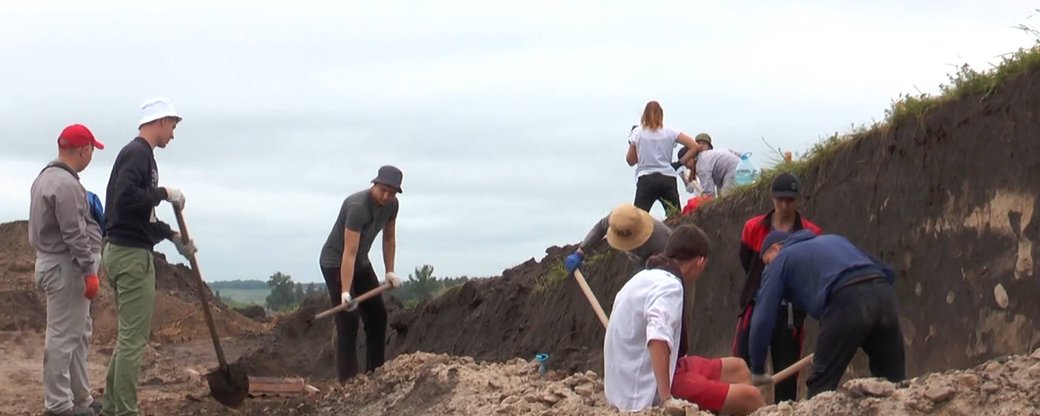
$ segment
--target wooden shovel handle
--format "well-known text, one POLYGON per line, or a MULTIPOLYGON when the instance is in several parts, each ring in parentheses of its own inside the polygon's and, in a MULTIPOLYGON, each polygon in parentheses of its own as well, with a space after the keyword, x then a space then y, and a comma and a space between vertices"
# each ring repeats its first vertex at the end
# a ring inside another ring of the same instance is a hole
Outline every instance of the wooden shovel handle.
POLYGON ((771 377, 774 384, 778 383, 796 374, 803 369, 811 364, 814 354, 809 354, 790 366, 776 373, 771 377))
MULTIPOLYGON (((390 288, 389 283, 385 283, 353 299, 358 303, 380 295, 386 290, 390 288)), ((346 310, 349 304, 340 304, 315 315, 315 319, 320 319, 344 310, 346 310)))
POLYGON ((588 285, 586 280, 580 270, 574 270, 574 276, 579 286, 595 312, 605 329, 608 324, 608 319, 598 300, 588 285))

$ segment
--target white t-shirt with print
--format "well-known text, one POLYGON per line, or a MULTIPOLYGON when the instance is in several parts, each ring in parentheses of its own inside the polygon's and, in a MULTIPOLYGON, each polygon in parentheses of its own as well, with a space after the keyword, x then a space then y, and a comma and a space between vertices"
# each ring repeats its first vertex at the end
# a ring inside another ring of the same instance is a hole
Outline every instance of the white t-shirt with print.
POLYGON ((636 178, 649 174, 658 173, 676 177, 675 169, 671 166, 672 158, 680 131, 669 126, 665 126, 656 130, 650 130, 640 126, 630 132, 629 143, 635 145, 637 151, 636 178))
POLYGON ((677 277, 666 271, 658 269, 643 270, 631 278, 616 295, 610 317, 604 342, 604 385, 607 402, 623 411, 638 411, 655 405, 659 398, 647 344, 651 340, 665 341, 670 348, 669 367, 669 386, 674 375, 678 354, 678 345, 681 334, 681 317, 683 306, 683 285, 677 277))

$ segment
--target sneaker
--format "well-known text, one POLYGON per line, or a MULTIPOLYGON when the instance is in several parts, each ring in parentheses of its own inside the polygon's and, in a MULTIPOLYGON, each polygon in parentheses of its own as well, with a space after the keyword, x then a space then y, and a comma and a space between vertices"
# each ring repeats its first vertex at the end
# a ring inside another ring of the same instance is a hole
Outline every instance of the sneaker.
POLYGON ((62 412, 58 412, 46 411, 42 414, 45 416, 95 416, 95 411, 88 407, 86 408, 75 408, 62 412))

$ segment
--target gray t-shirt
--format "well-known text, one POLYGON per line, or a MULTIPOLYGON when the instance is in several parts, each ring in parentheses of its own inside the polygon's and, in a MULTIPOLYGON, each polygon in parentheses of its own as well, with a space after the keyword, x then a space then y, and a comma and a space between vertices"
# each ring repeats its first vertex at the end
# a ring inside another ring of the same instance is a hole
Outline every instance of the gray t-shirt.
MULTIPOLYGON (((672 230, 665 224, 655 218, 653 219, 654 225, 654 229, 649 239, 642 245, 626 253, 635 261, 644 266, 646 261, 650 256, 663 252, 668 240, 672 234, 672 230)), ((609 214, 596 223, 581 243, 581 247, 585 248, 601 240, 605 237, 609 227, 609 214)))
POLYGON ((344 234, 346 229, 360 233, 359 247, 355 261, 355 267, 362 267, 370 264, 368 254, 375 238, 383 229, 387 223, 396 219, 400 203, 394 198, 384 206, 378 206, 371 197, 370 189, 365 189, 349 196, 344 200, 336 220, 321 252, 319 262, 321 267, 332 268, 341 268, 342 257, 344 248, 344 234))
POLYGON ((723 187, 726 176, 731 176, 735 174, 736 168, 740 161, 740 156, 730 150, 720 149, 714 149, 700 152, 697 157, 696 168, 696 176, 700 179, 703 190, 703 195, 719 196, 718 188, 723 187))

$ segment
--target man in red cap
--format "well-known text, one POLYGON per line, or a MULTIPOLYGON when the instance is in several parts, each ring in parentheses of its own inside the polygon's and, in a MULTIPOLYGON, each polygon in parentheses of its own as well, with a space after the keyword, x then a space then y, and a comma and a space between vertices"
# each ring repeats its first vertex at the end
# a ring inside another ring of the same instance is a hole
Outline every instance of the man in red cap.
POLYGON ((47 296, 47 326, 43 378, 45 415, 79 416, 94 415, 101 407, 92 398, 86 368, 86 359, 92 327, 89 311, 90 303, 98 293, 99 280, 97 275, 101 256, 101 226, 91 214, 86 191, 80 182, 79 174, 91 163, 94 148, 103 149, 104 145, 82 124, 74 124, 65 128, 58 137, 58 158, 46 165, 32 184, 28 238, 36 252, 35 281, 47 296))

